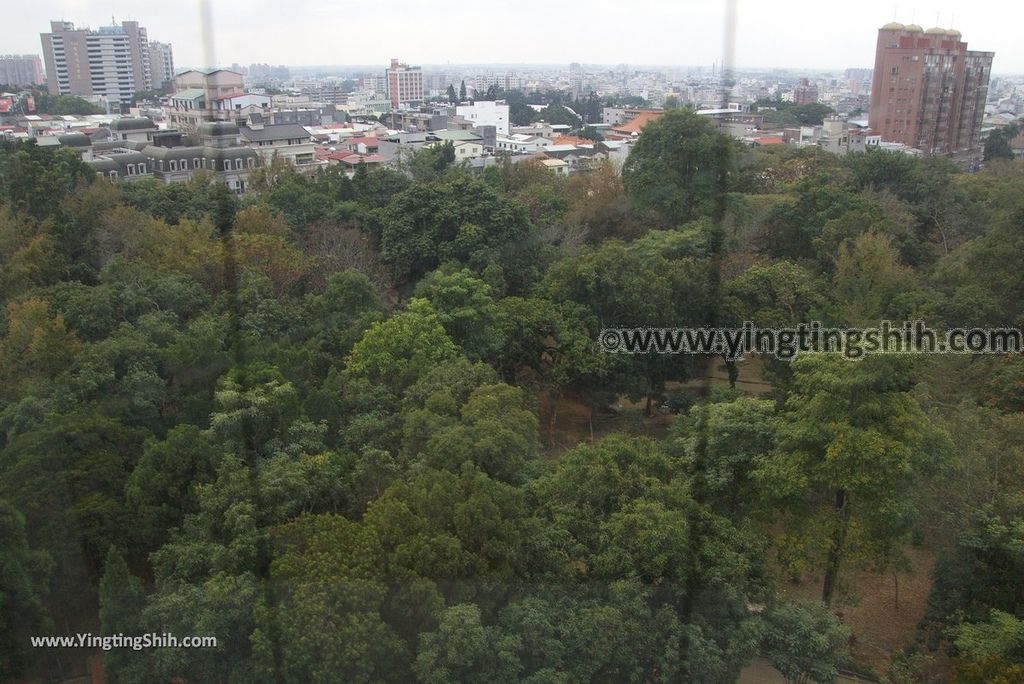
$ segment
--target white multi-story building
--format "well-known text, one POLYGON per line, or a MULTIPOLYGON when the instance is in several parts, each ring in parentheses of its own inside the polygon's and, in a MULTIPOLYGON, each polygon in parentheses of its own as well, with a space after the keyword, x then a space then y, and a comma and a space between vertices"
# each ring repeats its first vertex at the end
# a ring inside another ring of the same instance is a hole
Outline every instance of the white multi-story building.
POLYGON ((212 120, 233 121, 244 120, 250 111, 243 111, 241 106, 235 111, 235 105, 248 105, 254 104, 262 110, 261 103, 270 101, 270 97, 253 95, 246 98, 242 74, 228 70, 218 69, 210 71, 189 70, 175 76, 173 85, 174 91, 169 100, 170 104, 165 111, 170 126, 186 132, 194 132, 201 122, 212 120), (243 98, 236 103, 232 98, 243 98))
POLYGON ((153 85, 150 63, 150 53, 147 30, 134 21, 125 21, 118 25, 102 26, 98 30, 76 29, 72 22, 51 21, 51 32, 41 34, 41 39, 50 93, 58 95, 102 96, 113 102, 128 102, 135 92, 151 89, 153 85))
POLYGON ((471 104, 461 104, 456 106, 456 114, 471 122, 476 126, 495 126, 498 135, 505 136, 511 133, 510 124, 509 106, 505 101, 499 100, 497 101, 477 101, 471 104))
POLYGON ((152 88, 162 90, 170 90, 173 84, 174 72, 174 65, 172 48, 171 44, 152 41, 149 45, 152 88))

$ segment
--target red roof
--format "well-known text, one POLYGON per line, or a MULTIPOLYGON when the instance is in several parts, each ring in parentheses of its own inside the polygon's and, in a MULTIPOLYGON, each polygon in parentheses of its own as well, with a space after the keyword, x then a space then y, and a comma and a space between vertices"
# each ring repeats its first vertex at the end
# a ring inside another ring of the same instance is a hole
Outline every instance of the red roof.
POLYGON ((361 155, 355 154, 351 154, 340 160, 343 163, 351 166, 355 166, 362 162, 368 164, 377 164, 382 163, 387 160, 383 156, 376 154, 361 155))
POLYGON ((754 139, 754 142, 758 145, 774 145, 785 144, 785 140, 780 137, 769 136, 767 137, 759 137, 754 139))
POLYGON ((377 147, 379 143, 378 137, 351 137, 344 140, 341 142, 352 145, 363 144, 369 147, 377 147))
POLYGON ((349 156, 355 155, 357 153, 345 150, 334 151, 321 148, 315 148, 314 155, 317 159, 332 161, 340 161, 349 156))
POLYGON ((640 133, 644 127, 653 121, 657 120, 662 114, 662 112, 650 111, 643 111, 626 123, 611 129, 617 133, 630 135, 635 132, 640 133))

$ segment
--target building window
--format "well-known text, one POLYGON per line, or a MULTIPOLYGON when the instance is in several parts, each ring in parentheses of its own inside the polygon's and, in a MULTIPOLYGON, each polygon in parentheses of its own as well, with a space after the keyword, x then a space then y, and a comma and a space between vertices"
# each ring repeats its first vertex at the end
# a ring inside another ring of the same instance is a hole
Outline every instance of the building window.
POLYGON ((238 158, 235 162, 235 166, 236 170, 241 170, 243 167, 243 160, 238 158))
POLYGON ((108 176, 113 179, 116 179, 118 176, 116 169, 108 172, 108 176))
POLYGON ((227 171, 231 169, 230 162, 230 160, 224 160, 223 163, 223 170, 227 171))
POLYGON ((138 166, 138 170, 139 174, 145 174, 146 172, 146 165, 144 164, 139 164, 138 166))
POLYGON ((127 167, 127 172, 129 176, 135 175, 135 165, 133 164, 128 164, 127 167))
POLYGON ((250 169, 254 167, 254 158, 250 158, 246 161, 248 161, 248 166, 250 169))
POLYGON ((170 171, 177 171, 178 169, 178 164, 176 160, 171 160, 169 163, 169 167, 170 171))
POLYGON ((202 167, 202 163, 200 158, 194 158, 193 163, 193 168, 195 169, 199 169, 202 167))

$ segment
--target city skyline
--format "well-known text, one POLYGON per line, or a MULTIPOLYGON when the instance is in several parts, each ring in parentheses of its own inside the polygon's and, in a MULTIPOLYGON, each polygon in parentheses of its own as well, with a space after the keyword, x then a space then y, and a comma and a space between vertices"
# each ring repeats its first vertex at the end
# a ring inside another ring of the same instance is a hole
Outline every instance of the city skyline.
MULTIPOLYGON (((361 7, 357 16, 339 2, 292 1, 288 15, 279 14, 280 4, 257 0, 240 13, 232 3, 211 3, 214 55, 209 60, 202 49, 199 3, 173 4, 144 0, 120 7, 92 1, 43 0, 8 18, 0 53, 40 53, 39 34, 45 32, 51 20, 62 19, 95 28, 111 21, 137 20, 174 47, 176 65, 186 66, 268 63, 297 67, 389 64, 390 57, 399 56, 410 64, 431 65, 460 64, 620 64, 660 66, 709 66, 722 60, 725 2, 654 0, 645 3, 642 14, 623 16, 621 4, 599 0, 586 6, 586 17, 575 7, 552 6, 532 0, 488 3, 445 14, 443 23, 437 20, 436 6, 416 0, 403 0, 386 8, 361 7), (516 17, 522 19, 522 29, 516 29, 516 17), (604 32, 607 40, 594 40, 604 32)), ((900 22, 959 29, 968 39, 971 49, 995 51, 994 73, 1024 73, 1024 53, 1017 48, 1015 30, 1024 15, 1023 8, 1005 7, 998 23, 985 11, 967 12, 948 0, 893 4, 890 0, 866 0, 853 12, 803 0, 775 3, 770 7, 738 1, 735 62, 737 68, 830 69, 872 66, 877 27, 894 19, 900 22)))

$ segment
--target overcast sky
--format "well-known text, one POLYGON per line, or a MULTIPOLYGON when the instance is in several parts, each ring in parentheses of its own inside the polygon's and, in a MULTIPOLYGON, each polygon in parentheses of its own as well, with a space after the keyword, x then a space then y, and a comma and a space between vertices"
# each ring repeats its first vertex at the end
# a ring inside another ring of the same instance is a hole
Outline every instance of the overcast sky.
MULTIPOLYGON (((456 4, 425 0, 211 0, 216 63, 221 65, 259 63, 304 65, 384 64, 393 56, 413 64, 485 64, 496 63, 567 64, 571 62, 643 65, 709 65, 722 57, 725 0, 589 0, 585 2, 560 2, 549 0, 483 0, 456 4)), ((971 49, 995 51, 995 73, 1024 73, 1024 48, 1019 44, 1024 2, 966 3, 961 0, 863 0, 848 2, 821 0, 738 0, 736 64, 741 67, 833 68, 872 67, 877 28, 895 17, 904 24, 913 21, 927 28, 936 24, 961 30, 971 49)), ((149 39, 173 43, 176 66, 204 66, 199 0, 34 0, 10 6, 4 13, 0 53, 41 53, 39 33, 48 31, 50 19, 62 19, 95 28, 112 20, 135 19, 148 29, 149 39)))

